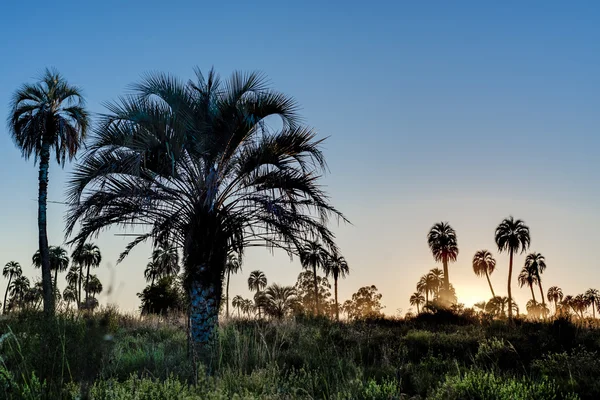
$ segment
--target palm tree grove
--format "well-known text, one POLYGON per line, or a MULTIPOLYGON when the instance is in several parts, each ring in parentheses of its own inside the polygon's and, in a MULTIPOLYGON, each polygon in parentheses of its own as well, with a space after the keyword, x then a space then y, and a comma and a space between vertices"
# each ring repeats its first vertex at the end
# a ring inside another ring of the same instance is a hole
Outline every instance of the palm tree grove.
POLYGON ((527 4, 429 4, 410 3, 354 4, 230 4, 201 5, 188 1, 156 7, 134 0, 112 7, 107 3, 49 4, 7 4, 0 16, 4 73, 0 79, 5 128, 0 137, 3 225, 0 333, 0 399, 140 400, 245 399, 565 400, 600 399, 600 282, 594 245, 599 237, 597 132, 598 52, 600 5, 548 4, 543 9, 527 4))

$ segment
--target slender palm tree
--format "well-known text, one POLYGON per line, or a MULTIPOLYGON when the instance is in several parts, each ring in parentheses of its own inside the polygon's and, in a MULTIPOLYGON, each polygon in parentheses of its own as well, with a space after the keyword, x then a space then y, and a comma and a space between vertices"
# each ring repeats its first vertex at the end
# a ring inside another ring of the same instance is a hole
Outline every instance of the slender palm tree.
POLYGON ((334 280, 334 292, 335 302, 336 320, 339 321, 339 313, 338 290, 338 278, 345 278, 349 273, 349 267, 344 257, 337 255, 332 256, 328 257, 324 265, 325 273, 327 277, 332 276, 334 280))
MULTIPOLYGON (((84 289, 89 285, 90 273, 90 269, 99 267, 101 262, 102 258, 100 250, 98 246, 92 243, 83 243, 78 246, 73 252, 72 256, 78 265, 87 269, 85 277, 86 277, 85 282, 84 289)), ((81 295, 81 287, 82 279, 80 279, 80 283, 79 292, 81 295)), ((86 302, 89 294, 86 290, 86 302)), ((82 274, 79 275, 82 277, 82 274)))
POLYGON ((100 294, 103 290, 103 286, 101 282, 97 276, 93 274, 89 276, 89 277, 86 281, 85 288, 86 294, 90 294, 93 298, 94 297, 98 294, 100 294))
POLYGON ((294 287, 290 286, 282 286, 275 284, 273 284, 266 288, 264 293, 265 297, 264 306, 266 313, 278 319, 281 319, 288 314, 296 300, 296 292, 294 287))
MULTIPOLYGON (((519 251, 524 252, 529 248, 530 242, 530 233, 529 229, 522 220, 516 220, 511 216, 502 221, 496 229, 495 232, 495 241, 498 247, 499 252, 507 251, 509 255, 508 292, 508 297, 509 303, 512 303, 512 292, 511 287, 514 253, 519 251)), ((508 315, 509 319, 512 319, 512 307, 508 307, 508 315)))
POLYGON ((423 275, 419 280, 416 287, 418 293, 425 294, 426 301, 425 304, 429 304, 429 288, 427 280, 427 275, 423 275))
POLYGON ((595 318, 595 311, 597 304, 600 299, 600 292, 596 289, 588 289, 585 293, 584 295, 592 309, 593 315, 594 320, 595 318))
POLYGON ((3 314, 7 313, 6 312, 6 308, 7 296, 9 289, 11 286, 11 282, 18 277, 22 276, 22 269, 19 263, 15 261, 10 261, 4 266, 2 274, 4 278, 9 278, 8 283, 5 292, 3 306, 3 314))
POLYGON ((560 303, 561 308, 563 312, 569 314, 571 310, 572 311, 578 316, 576 306, 574 303, 575 297, 571 295, 566 295, 564 297, 560 303))
POLYGON ((279 248, 295 254, 301 241, 308 237, 321 241, 332 254, 338 250, 328 226, 330 217, 345 219, 330 203, 319 181, 327 166, 316 133, 300 124, 296 103, 289 97, 271 89, 261 74, 235 73, 223 83, 213 70, 206 78, 197 70, 197 79, 186 83, 166 74, 153 74, 134 87, 133 94, 109 105, 109 114, 102 117, 88 151, 74 170, 68 192, 67 234, 73 243, 81 243, 109 226, 134 227, 144 224, 148 227, 126 247, 119 260, 123 259, 133 247, 146 240, 168 241, 181 250, 184 262, 184 285, 190 298, 189 317, 193 353, 200 357, 208 357, 216 336, 227 254, 251 246, 279 248), (263 122, 270 116, 280 117, 283 123, 277 129, 263 122))
POLYGON ((77 287, 78 286, 69 284, 64 290, 62 295, 63 299, 67 304, 67 308, 69 307, 70 303, 77 303, 78 299, 78 296, 77 287))
POLYGON ((151 258, 153 263, 158 267, 159 271, 159 277, 164 277, 176 275, 178 274, 180 269, 179 264, 179 256, 176 248, 174 247, 159 246, 153 250, 151 258))
POLYGON ((572 307, 577 311, 575 312, 579 312, 580 318, 583 319, 585 310, 587 309, 589 305, 589 301, 588 300, 584 294, 579 294, 575 296, 575 297, 572 301, 572 307))
POLYGON ((521 288, 526 285, 530 288, 532 296, 533 301, 537 303, 533 289, 534 285, 538 284, 538 280, 536 272, 531 266, 524 266, 521 272, 518 277, 518 282, 521 288))
POLYGON ((325 269, 325 265, 330 256, 324 248, 316 241, 309 241, 300 249, 300 258, 303 268, 312 270, 313 274, 313 282, 315 294, 315 315, 320 315, 320 308, 318 292, 318 284, 317 269, 325 269))
POLYGON ((11 284, 10 289, 11 302, 17 303, 22 307, 24 302, 25 296, 30 288, 30 282, 28 278, 22 275, 20 275, 13 280, 11 284))
POLYGON ((542 285, 541 274, 545 271, 546 267, 545 258, 542 254, 538 253, 531 253, 526 256, 525 266, 531 269, 535 274, 537 278, 537 282, 538 286, 539 286, 542 304, 545 308, 545 299, 543 290, 542 285))
POLYGON ((78 286, 81 279, 81 267, 74 262, 72 262, 71 266, 68 271, 66 277, 67 285, 75 288, 75 293, 77 297, 74 302, 77 303, 81 297, 79 291, 78 286))
POLYGON ((240 311, 242 310, 243 306, 244 299, 239 295, 236 295, 232 300, 232 304, 233 308, 238 310, 238 318, 240 315, 240 311))
POLYGON ((428 279, 430 283, 430 287, 432 288, 432 293, 436 298, 441 290, 444 286, 444 276, 443 271, 439 268, 432 268, 428 274, 428 279))
POLYGON ((420 292, 416 292, 411 295, 410 300, 410 304, 417 307, 417 313, 420 314, 420 306, 424 304, 426 299, 425 298, 420 292))
POLYGON ((149 261, 151 262, 148 262, 146 267, 144 271, 144 276, 147 282, 150 282, 150 287, 153 287, 155 282, 156 278, 160 277, 160 266, 153 261, 149 261))
MULTIPOLYGON (((259 294, 267 285, 267 279, 265 275, 262 271, 256 270, 250 273, 248 280, 248 288, 252 291, 256 291, 255 295, 255 299, 259 298, 259 294)), ((261 316, 261 310, 260 306, 256 306, 259 314, 259 319, 261 316)))
MULTIPOLYGON (((60 246, 50 246, 49 249, 50 269, 54 272, 53 288, 54 287, 56 291, 57 286, 57 281, 58 273, 66 271, 68 268, 70 260, 66 250, 60 246)), ((42 264, 40 251, 39 250, 33 255, 32 259, 33 265, 37 268, 41 268, 42 264)))
POLYGON ((46 69, 45 73, 37 83, 24 85, 14 93, 10 106, 8 124, 12 138, 26 160, 33 156, 35 163, 39 162, 38 225, 38 238, 42 272, 44 299, 44 311, 48 314, 54 313, 54 299, 51 278, 49 247, 46 228, 48 175, 51 153, 53 152, 58 164, 64 166, 66 160, 73 160, 88 131, 89 120, 81 90, 71 85, 55 70, 46 69))
POLYGON ((492 294, 492 297, 496 297, 491 283, 490 276, 494 271, 496 266, 496 261, 491 253, 487 250, 480 250, 475 253, 472 263, 474 273, 479 277, 484 276, 486 277, 492 294))
POLYGON ((553 286, 548 289, 547 296, 547 300, 550 302, 554 302, 555 308, 555 314, 559 313, 558 312, 558 303, 562 301, 563 299, 563 292, 561 288, 556 286, 553 286))
POLYGON ((427 238, 429 247, 436 262, 443 262, 444 283, 443 281, 444 292, 449 293, 449 276, 448 263, 457 261, 459 250, 457 244, 457 236, 455 230, 446 222, 441 222, 435 224, 430 230, 427 238))
POLYGON ((233 253, 229 253, 227 261, 226 266, 227 279, 226 277, 226 318, 229 318, 229 289, 230 277, 231 273, 238 273, 241 269, 242 265, 240 256, 233 253))

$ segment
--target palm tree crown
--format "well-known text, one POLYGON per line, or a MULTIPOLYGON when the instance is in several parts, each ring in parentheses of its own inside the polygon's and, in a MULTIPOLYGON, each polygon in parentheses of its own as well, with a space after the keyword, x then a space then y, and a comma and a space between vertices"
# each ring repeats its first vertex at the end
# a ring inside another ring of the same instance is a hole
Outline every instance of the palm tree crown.
POLYGON ((496 297, 492 286, 491 281, 489 276, 494 272, 496 265, 496 261, 490 251, 486 250, 480 250, 475 253, 472 263, 474 273, 478 276, 484 276, 487 278, 490 289, 492 293, 492 297, 496 297))
POLYGON ((320 315, 320 308, 318 292, 318 286, 317 269, 325 269, 327 261, 330 259, 329 253, 324 249, 322 245, 315 241, 309 241, 301 247, 299 254, 302 266, 306 269, 312 269, 313 275, 313 285, 316 298, 315 305, 315 315, 320 315))
POLYGON ((264 289, 267 285, 267 279, 265 275, 262 271, 256 270, 250 273, 248 280, 248 286, 249 290, 258 292, 264 289))
POLYGON ((411 295, 409 300, 411 305, 413 305, 417 307, 417 313, 420 313, 420 306, 424 304, 425 302, 425 298, 421 293, 417 292, 411 295))
POLYGON ((534 272, 537 278, 537 284, 539 285, 542 303, 545 307, 545 300, 542 285, 541 274, 545 271, 546 267, 545 257, 539 253, 531 253, 526 256, 525 265, 528 268, 533 272, 534 272))
POLYGON ((518 277, 518 282, 521 288, 526 285, 530 288, 532 296, 533 301, 536 302, 535 297, 533 290, 533 286, 538 283, 538 280, 536 272, 531 266, 524 266, 520 273, 518 277))
POLYGON ((445 292, 449 292, 449 279, 448 262, 456 262, 459 252, 457 244, 457 236, 455 230, 446 222, 441 222, 435 224, 430 230, 427 237, 428 245, 436 261, 443 263, 444 283, 445 292))
POLYGON ((10 287, 13 280, 21 276, 22 276, 22 270, 21 266, 18 262, 14 261, 9 261, 4 267, 2 273, 3 277, 9 279, 6 287, 3 305, 3 315, 6 311, 7 295, 10 287))

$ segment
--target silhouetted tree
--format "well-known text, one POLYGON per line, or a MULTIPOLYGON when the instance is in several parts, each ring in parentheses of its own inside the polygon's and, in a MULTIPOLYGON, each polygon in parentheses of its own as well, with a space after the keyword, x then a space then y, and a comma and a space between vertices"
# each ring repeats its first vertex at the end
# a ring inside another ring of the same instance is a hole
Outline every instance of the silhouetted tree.
POLYGON ((420 311, 420 306, 424 304, 426 300, 424 296, 421 293, 417 292, 411 295, 410 300, 410 304, 417 307, 417 312, 419 315, 420 311))
POLYGON ((488 250, 479 250, 474 255, 472 264, 474 273, 478 276, 484 276, 486 277, 493 297, 496 297, 491 283, 490 276, 494 271, 496 266, 496 261, 488 250))
POLYGON ((10 261, 4 266, 2 274, 4 278, 8 278, 7 286, 5 292, 3 306, 3 314, 7 313, 6 312, 7 295, 12 282, 15 279, 22 276, 22 269, 19 263, 14 261, 10 261))
MULTIPOLYGON (((313 277, 314 281, 313 282, 315 292, 318 292, 317 269, 324 269, 326 263, 330 256, 324 248, 317 242, 313 241, 308 241, 300 250, 300 258, 303 268, 308 269, 312 269, 313 277)), ((315 306, 315 315, 319 315, 321 313, 319 299, 317 295, 315 306)))
POLYGON ((457 244, 457 238, 456 233, 452 227, 446 222, 441 222, 435 224, 431 229, 428 235, 428 244, 436 262, 443 262, 444 284, 444 289, 449 292, 449 279, 448 262, 456 262, 459 251, 457 244))
POLYGON ((529 269, 536 275, 537 281, 540 291, 543 308, 545 308, 545 301, 544 294, 542 286, 541 275, 546 269, 545 257, 539 253, 531 253, 526 256, 525 266, 529 269))
POLYGON ((349 268, 347 263, 343 256, 335 256, 328 257, 324 265, 325 273, 327 277, 332 276, 334 280, 334 292, 335 306, 336 320, 340 321, 339 320, 339 314, 338 291, 338 278, 345 278, 349 272, 349 268))
POLYGON ((226 266, 226 272, 227 276, 226 279, 226 318, 229 318, 229 291, 230 275, 233 273, 238 273, 241 269, 242 265, 240 256, 233 253, 230 253, 228 256, 226 266))

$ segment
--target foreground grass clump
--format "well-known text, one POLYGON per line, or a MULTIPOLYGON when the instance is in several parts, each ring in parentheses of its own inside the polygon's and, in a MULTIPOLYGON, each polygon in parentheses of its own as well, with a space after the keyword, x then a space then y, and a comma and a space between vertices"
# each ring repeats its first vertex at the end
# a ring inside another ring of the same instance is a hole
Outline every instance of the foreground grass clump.
POLYGON ((196 376, 188 359, 185 325, 180 319, 158 319, 127 316, 108 310, 89 316, 65 313, 50 323, 38 314, 16 314, 0 321, 0 399, 229 399, 477 399, 600 399, 600 385, 595 377, 600 376, 600 330, 592 326, 576 325, 566 320, 538 323, 518 321, 512 327, 501 321, 483 321, 443 315, 439 321, 434 314, 409 320, 382 320, 347 323, 337 323, 322 319, 287 321, 231 321, 222 325, 213 361, 196 376))

